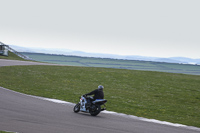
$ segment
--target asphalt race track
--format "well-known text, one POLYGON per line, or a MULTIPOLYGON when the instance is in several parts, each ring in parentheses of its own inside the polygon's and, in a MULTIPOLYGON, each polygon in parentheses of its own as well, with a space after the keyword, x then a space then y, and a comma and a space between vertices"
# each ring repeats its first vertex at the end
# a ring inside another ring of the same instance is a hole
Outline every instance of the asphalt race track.
MULTIPOLYGON (((106 113, 101 113, 97 116, 93 117, 88 114, 82 113, 74 113, 72 104, 65 104, 57 103, 45 100, 35 97, 23 94, 16 92, 0 87, 0 131, 12 131, 20 133, 94 133, 92 132, 99 133, 199 133, 200 129, 198 128, 190 129, 190 127, 178 127, 150 122, 140 121, 142 120, 121 116, 123 115, 117 115, 106 113)), ((6 61, 0 60, 0 66, 6 66, 1 64, 6 61)), ((20 62, 14 61, 13 65, 17 64, 20 62)), ((9 61, 9 65, 12 65, 11 61, 9 61)))

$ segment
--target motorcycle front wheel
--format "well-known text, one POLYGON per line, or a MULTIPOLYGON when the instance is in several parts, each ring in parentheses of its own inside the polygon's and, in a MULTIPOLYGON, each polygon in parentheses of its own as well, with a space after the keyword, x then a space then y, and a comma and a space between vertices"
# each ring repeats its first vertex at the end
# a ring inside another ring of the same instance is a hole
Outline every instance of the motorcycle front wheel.
POLYGON ((92 107, 89 111, 89 112, 92 116, 96 116, 100 113, 101 109, 101 106, 99 105, 92 105, 92 107))
POLYGON ((77 113, 80 111, 80 103, 79 103, 75 105, 73 110, 76 114, 77 113))

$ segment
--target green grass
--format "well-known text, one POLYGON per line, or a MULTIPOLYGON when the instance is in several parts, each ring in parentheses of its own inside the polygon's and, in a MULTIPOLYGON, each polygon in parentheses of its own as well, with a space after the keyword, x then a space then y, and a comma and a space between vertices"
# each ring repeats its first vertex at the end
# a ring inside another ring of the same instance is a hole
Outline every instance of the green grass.
POLYGON ((79 102, 79 97, 84 94, 96 89, 99 84, 104 85, 105 98, 108 100, 107 107, 108 110, 148 118, 193 126, 200 127, 200 76, 195 75, 177 74, 160 72, 117 69, 105 68, 85 67, 63 66, 9 66, 7 67, 0 67, 0 86, 20 92, 28 94, 51 98, 58 99, 75 103, 79 102))

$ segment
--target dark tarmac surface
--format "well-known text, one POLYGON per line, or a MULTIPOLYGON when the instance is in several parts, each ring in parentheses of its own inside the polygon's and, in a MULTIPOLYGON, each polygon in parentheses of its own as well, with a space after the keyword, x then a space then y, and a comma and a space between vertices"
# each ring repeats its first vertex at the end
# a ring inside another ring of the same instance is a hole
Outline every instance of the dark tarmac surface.
MULTIPOLYGON (((61 104, 48 101, 16 92, 0 87, 0 131, 12 131, 20 133, 69 133, 67 132, 76 133, 111 133, 199 133, 200 129, 199 128, 195 130, 182 127, 177 127, 166 125, 158 124, 150 122, 147 122, 136 119, 111 114, 101 113, 97 116, 93 117, 88 114, 82 113, 73 113, 73 106, 69 104, 61 104)), ((15 65, 22 62, 12 61, 15 65)), ((13 65, 12 64, 9 60, 9 65, 13 65)), ((0 60, 0 64, 2 64, 2 60, 0 60)), ((23 63, 27 65, 24 61, 23 63)))

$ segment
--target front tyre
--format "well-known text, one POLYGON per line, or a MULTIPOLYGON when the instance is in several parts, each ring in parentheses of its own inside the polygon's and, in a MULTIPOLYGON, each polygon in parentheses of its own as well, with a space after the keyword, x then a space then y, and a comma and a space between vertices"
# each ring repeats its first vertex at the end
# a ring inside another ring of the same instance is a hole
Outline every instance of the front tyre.
POLYGON ((89 112, 92 116, 96 116, 100 113, 101 109, 101 106, 99 105, 92 105, 92 106, 89 111, 89 112))
POLYGON ((79 103, 75 105, 73 110, 76 114, 77 113, 80 111, 80 103, 79 103))

